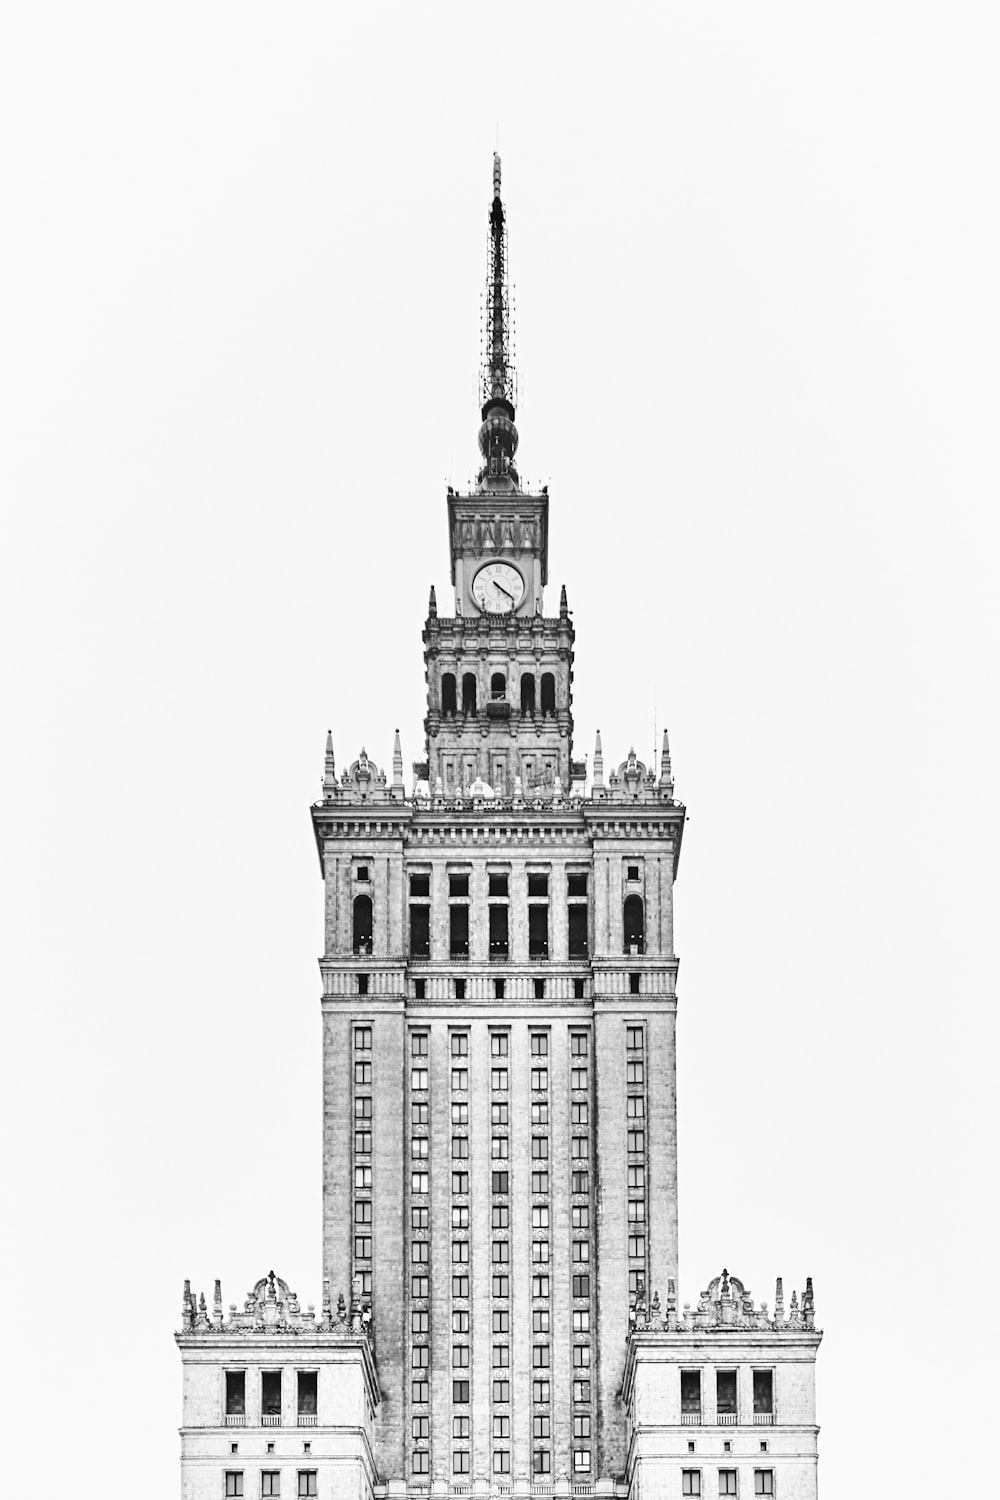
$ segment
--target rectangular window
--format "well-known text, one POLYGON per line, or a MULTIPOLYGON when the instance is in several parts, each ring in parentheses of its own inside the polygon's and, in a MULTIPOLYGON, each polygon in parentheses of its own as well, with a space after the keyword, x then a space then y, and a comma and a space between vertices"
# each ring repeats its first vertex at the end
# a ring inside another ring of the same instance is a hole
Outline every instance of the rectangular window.
POLYGON ((508 1087, 508 1070, 505 1068, 495 1068, 491 1070, 491 1089, 494 1091, 507 1091, 508 1087))
POLYGON ((532 1324, 534 1333, 548 1333, 550 1330, 550 1313, 548 1308, 534 1309, 532 1324))
POLYGON ((429 1296, 429 1276, 424 1274, 418 1274, 411 1277, 411 1293, 414 1298, 425 1298, 429 1296))
POLYGON ((225 1497, 244 1497, 243 1476, 243 1471, 225 1471, 225 1497))
POLYGON ((550 1366, 550 1345, 546 1344, 539 1344, 532 1347, 532 1367, 536 1369, 548 1369, 550 1366))
POLYGON ((644 1152, 644 1130, 629 1130, 627 1133, 627 1149, 629 1153, 640 1154, 644 1152))
POLYGON ((510 1362, 510 1347, 506 1344, 498 1344, 492 1346, 492 1364, 493 1368, 509 1368, 510 1362))
POLYGON ((467 1126, 469 1121, 469 1105, 467 1101, 453 1103, 451 1107, 451 1120, 453 1125, 458 1126, 467 1126))
POLYGON ((510 1474, 510 1454, 509 1450, 504 1449, 502 1450, 495 1450, 493 1454, 493 1472, 496 1474, 510 1474))
POLYGON ((411 1381, 411 1398, 414 1403, 425 1403, 429 1401, 429 1381, 422 1376, 411 1381))
POLYGON ((588 1084, 588 1071, 586 1067, 575 1067, 571 1069, 571 1088, 574 1090, 583 1090, 587 1088, 588 1084))
POLYGON ((551 1473, 551 1452, 547 1449, 533 1449, 533 1471, 535 1475, 547 1475, 551 1473))
POLYGON ((452 1398, 453 1404, 469 1404, 469 1398, 470 1382, 466 1379, 457 1379, 453 1381, 453 1393, 452 1398))
POLYGON ((372 1101, 371 1097, 357 1097, 355 1100, 355 1108, 354 1112, 356 1120, 368 1119, 372 1119, 372 1101))
POLYGON ((467 1475, 470 1471, 470 1455, 468 1451, 462 1450, 454 1450, 452 1457, 452 1465, 453 1473, 457 1475, 467 1475))
POLYGON ((500 1195, 506 1195, 509 1191, 509 1173, 506 1171, 493 1171, 491 1175, 491 1189, 492 1193, 500 1195))
POLYGON ((429 1155, 429 1138, 424 1136, 418 1136, 411 1139, 411 1157, 416 1160, 421 1160, 426 1159, 429 1155))
POLYGON ((494 1057, 507 1057, 509 1054, 509 1038, 507 1032, 493 1032, 491 1035, 491 1055, 494 1057))
POLYGON ((411 1466, 413 1474, 418 1475, 429 1474, 429 1452, 426 1450, 414 1450, 412 1454, 412 1462, 411 1466))
POLYGON ((589 1105, 585 1102, 580 1102, 571 1104, 571 1123, 574 1125, 581 1125, 586 1126, 589 1122, 589 1105))
POLYGON ((465 1240, 461 1240, 452 1242, 452 1264, 467 1264, 469 1261, 469 1241, 465 1240))
POLYGON ((454 990, 455 998, 463 1000, 466 996, 466 980, 463 978, 456 978, 454 981, 454 990))
POLYGON ((573 1385, 573 1401, 578 1402, 589 1403, 591 1399, 591 1385, 589 1380, 574 1380, 573 1385))
POLYGON ((529 927, 529 958, 538 959, 544 959, 548 957, 548 907, 544 904, 535 904, 528 907, 529 927))
POLYGON ((627 1185, 630 1190, 644 1190, 645 1186, 645 1169, 643 1165, 628 1166, 627 1173, 627 1185))
POLYGON ((628 1049, 641 1051, 644 1045, 643 1036, 643 1027, 629 1026, 626 1030, 626 1044, 628 1049))
POLYGON ((589 1206, 585 1205, 574 1205, 571 1210, 571 1225, 573 1229, 585 1229, 589 1228, 589 1206))
POLYGON ((493 897, 508 897, 509 878, 506 873, 498 872, 489 872, 488 879, 488 896, 493 897))
POLYGON ((575 1263, 587 1262, 590 1258, 590 1245, 588 1240, 578 1240, 573 1242, 572 1252, 572 1258, 575 1263))
POLYGON ((531 1150, 532 1158, 536 1160, 543 1160, 548 1159, 549 1153, 549 1138, 546 1136, 532 1136, 531 1150))
POLYGON ((533 983, 535 999, 543 999, 545 996, 545 979, 536 977, 533 983))
POLYGON ((505 1274, 494 1274, 492 1278, 492 1294, 494 1298, 505 1299, 509 1297, 509 1277, 505 1274))
POLYGON ((641 1223, 645 1221, 645 1201, 641 1199, 636 1200, 630 1200, 628 1204, 628 1221, 631 1223, 641 1223))
POLYGON ((638 1086, 644 1084, 644 1064, 640 1061, 628 1062, 626 1066, 626 1083, 629 1085, 638 1086))
POLYGON ((371 1027, 356 1027, 354 1030, 354 1046, 356 1051, 364 1051, 371 1050, 372 1046, 372 1032, 371 1027))
POLYGON ((429 1190, 429 1172, 422 1170, 418 1170, 411 1173, 411 1188, 414 1193, 426 1194, 429 1190))
POLYGON ((536 1205, 532 1207, 531 1216, 532 1227, 536 1229, 549 1229, 549 1209, 547 1205, 536 1205))
POLYGON ((508 1379, 495 1379, 492 1384, 492 1394, 494 1402, 503 1403, 509 1402, 510 1398, 510 1385, 508 1379))
POLYGON ((585 1414, 582 1414, 573 1416, 573 1435, 575 1439, 589 1439, 591 1435, 591 1420, 589 1415, 585 1414))
POLYGON ((755 1416, 762 1415, 773 1415, 774 1410, 773 1397, 773 1372, 769 1370, 762 1370, 754 1369, 753 1374, 753 1407, 755 1416))
POLYGON ((370 1086, 372 1083, 372 1063, 369 1061, 356 1061, 354 1067, 354 1081, 356 1085, 365 1086, 370 1086))
POLYGON ((261 1410, 263 1415, 280 1416, 282 1411, 281 1380, 281 1370, 277 1371, 263 1371, 261 1375, 261 1410))
POLYGON ((587 1057, 589 1053, 589 1038, 587 1034, 582 1032, 572 1034, 571 1039, 571 1055, 574 1057, 587 1057))
POLYGON ((410 927, 410 957, 418 959, 425 959, 430 957, 430 906, 425 905, 411 905, 409 909, 410 927))
POLYGON ((508 1205, 502 1204, 493 1204, 491 1212, 491 1226, 495 1229, 508 1229, 510 1221, 510 1210, 508 1205))
POLYGON ((469 1042, 468 1033, 452 1033, 451 1038, 451 1057, 468 1057, 468 1052, 469 1042))
POLYGON ((469 1298, 469 1279, 468 1275, 461 1274, 452 1276, 452 1296, 455 1298, 469 1298))
POLYGON ((509 1158, 509 1137, 505 1136, 493 1136, 491 1143, 491 1156, 493 1160, 505 1160, 509 1158))
POLYGON ((318 1481, 317 1470, 299 1470, 297 1475, 298 1480, 297 1491, 299 1500, 306 1500, 306 1497, 314 1497, 318 1495, 318 1481))
POLYGON ((489 955, 491 959, 506 959, 509 955, 508 906, 492 904, 489 907, 489 955))
POLYGON ((510 1329, 510 1314, 508 1309, 495 1309, 492 1314, 492 1329, 494 1333, 505 1334, 509 1333, 510 1329))
POLYGON ((492 1431, 494 1440, 508 1440, 510 1437, 510 1415, 500 1414, 493 1417, 492 1426, 492 1431))
POLYGON ((702 1493, 700 1470, 682 1470, 682 1496, 689 1496, 700 1497, 702 1493))
POLYGON ((589 1472, 591 1467, 591 1453, 589 1449, 583 1448, 577 1448, 573 1450, 573 1456, 574 1470, 578 1472, 589 1472))
POLYGON ((426 1090, 429 1085, 429 1070, 424 1067, 414 1067, 411 1071, 411 1087, 415 1090, 426 1090))
POLYGON ((466 873, 449 873, 449 897, 468 897, 469 893, 469 875, 466 873))
POLYGON ((469 1140, 467 1136, 452 1136, 452 1160, 461 1160, 468 1159, 469 1155, 469 1140))
POLYGON ((645 1256, 645 1235, 630 1235, 628 1238, 628 1255, 632 1258, 641 1258, 645 1256))
POLYGON ((547 1057, 549 1054, 549 1038, 547 1033, 543 1032, 531 1033, 530 1044, 530 1048, 532 1057, 547 1057))
POLYGON ((535 1091, 547 1091, 548 1087, 548 1069, 544 1067, 539 1067, 531 1069, 531 1088, 535 1091))
POLYGON ((571 1192, 575 1194, 587 1194, 589 1190, 588 1183, 588 1173, 585 1171, 574 1171, 571 1175, 571 1192))
POLYGON ((468 1091, 468 1069, 464 1068, 452 1068, 451 1073, 451 1087, 454 1092, 464 1092, 468 1091))
POLYGON ((452 1436, 453 1440, 464 1441, 469 1439, 471 1431, 471 1418, 467 1416, 454 1416, 452 1420, 452 1436))
POLYGON ((428 873, 414 873, 410 875, 410 897, 430 897, 430 877, 428 873))
POLYGON ((733 1469, 719 1469, 719 1497, 733 1497, 737 1495, 737 1471, 733 1469))
POLYGON ((450 905, 449 911, 450 931, 450 958, 458 958, 467 957, 469 952, 469 907, 465 904, 450 905))
POLYGON ((546 1274, 535 1274, 532 1279, 532 1293, 533 1297, 542 1298, 548 1298, 550 1289, 550 1277, 546 1274))
POLYGON ((262 1500, 273 1500, 280 1495, 280 1471, 261 1471, 261 1492, 262 1500))
POLYGON ((429 1331, 429 1312, 425 1311, 415 1310, 411 1312, 411 1332, 417 1334, 427 1334, 429 1331))
POLYGON ((533 1380, 532 1387, 532 1391, 533 1401, 540 1404, 548 1404, 550 1399, 550 1382, 546 1379, 533 1380))
MULTIPOLYGON (((589 1310, 574 1310, 572 1314, 572 1329, 573 1333, 588 1333, 590 1330, 590 1315, 589 1310)), ((588 1278, 581 1278, 585 1280, 588 1278)))
POLYGON ((494 1125, 500 1125, 505 1126, 509 1124, 509 1103, 506 1101, 493 1101, 491 1104, 491 1123, 494 1125))
POLYGON ((532 1242, 532 1261, 536 1264, 547 1264, 550 1258, 549 1251, 549 1242, 546 1240, 540 1240, 532 1242))
POLYGON ((737 1413, 737 1371, 733 1370, 717 1370, 716 1375, 716 1396, 717 1412, 720 1417, 725 1416, 735 1417, 737 1413))
POLYGON ((494 1240, 492 1243, 492 1261, 494 1265, 499 1264, 508 1264, 510 1259, 510 1243, 506 1240, 494 1240))
POLYGON ((547 1194, 549 1189, 549 1176, 547 1171, 542 1170, 532 1171, 532 1192, 536 1194, 547 1194))
POLYGON ((297 1412, 299 1417, 308 1416, 316 1416, 318 1409, 318 1372, 299 1370, 297 1374, 297 1412))
POLYGON ((227 1415, 245 1415, 246 1409, 246 1371, 227 1371, 225 1377, 225 1411, 227 1415))
POLYGON ((588 877, 586 872, 570 872, 567 877, 567 893, 569 897, 585 898, 588 893, 588 877))
POLYGON ((452 1315, 452 1331, 457 1334, 468 1333, 470 1326, 470 1315, 468 1310, 453 1310, 452 1315))
POLYGON ((544 897, 548 895, 548 874, 539 872, 528 872, 528 897, 544 897))
POLYGON ((423 1345, 415 1345, 411 1352, 411 1366, 415 1369, 426 1369, 429 1365, 430 1361, 429 1356, 430 1351, 428 1347, 423 1345))
POLYGON ((585 959, 588 955, 588 908, 586 904, 572 902, 568 907, 568 955, 570 959, 585 959))
POLYGON ((684 1416, 701 1418, 701 1372, 697 1370, 681 1370, 681 1406, 682 1420, 684 1416))
POLYGON ((572 1158, 576 1160, 587 1160, 589 1157, 589 1138, 585 1136, 575 1136, 572 1138, 571 1149, 572 1158))
POLYGON ((536 1126, 542 1125, 545 1126, 549 1124, 549 1107, 547 1101, 539 1101, 531 1103, 531 1125, 536 1126))
MULTIPOLYGON (((580 1299, 589 1299, 590 1293, 590 1281, 589 1274, 580 1274, 572 1276, 572 1297, 580 1299)), ((583 1331, 575 1329, 573 1331, 583 1331)))
POLYGON ((756 1496, 774 1496, 773 1470, 767 1469, 765 1470, 755 1470, 755 1487, 754 1492, 756 1496))
POLYGON ((468 1368, 470 1356, 470 1350, 468 1345, 462 1344, 452 1346, 452 1367, 457 1369, 468 1368))
POLYGON ((451 1220, 453 1229, 463 1230, 469 1228, 470 1218, 470 1210, 468 1205, 454 1205, 451 1212, 452 1216, 451 1220))
POLYGON ((589 1345, 577 1345, 573 1347, 573 1364, 574 1368, 589 1368, 591 1362, 590 1357, 590 1349, 589 1345))

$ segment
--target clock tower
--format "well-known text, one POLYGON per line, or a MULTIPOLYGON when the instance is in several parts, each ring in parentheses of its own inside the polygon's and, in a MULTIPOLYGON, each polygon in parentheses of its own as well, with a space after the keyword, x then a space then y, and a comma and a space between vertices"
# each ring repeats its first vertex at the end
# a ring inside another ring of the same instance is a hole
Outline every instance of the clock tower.
POLYGON ((516 381, 509 344, 506 220, 502 202, 500 158, 495 156, 489 226, 489 261, 487 291, 487 341, 482 380, 483 400, 479 441, 482 463, 474 490, 464 495, 448 487, 448 523, 455 614, 453 619, 439 618, 433 593, 424 635, 428 707, 425 721, 428 761, 417 770, 432 796, 470 795, 523 797, 582 789, 586 765, 572 761, 573 629, 563 588, 558 616, 547 620, 542 613, 548 566, 548 488, 534 494, 523 490, 517 466, 516 381))

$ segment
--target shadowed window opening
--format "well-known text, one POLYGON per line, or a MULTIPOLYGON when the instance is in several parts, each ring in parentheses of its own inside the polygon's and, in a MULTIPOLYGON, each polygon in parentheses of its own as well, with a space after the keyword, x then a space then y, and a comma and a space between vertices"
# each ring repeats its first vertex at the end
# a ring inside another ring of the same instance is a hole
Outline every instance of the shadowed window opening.
POLYGON ((568 926, 569 958, 574 959, 582 959, 587 957, 588 949, 588 906, 584 903, 573 903, 568 906, 568 926))
POLYGON ((462 680, 462 709, 464 714, 475 714, 477 710, 477 686, 475 674, 465 673, 462 680))
POLYGON ((490 690, 492 701, 501 701, 505 699, 506 695, 506 679, 503 673, 493 673, 491 677, 491 685, 490 690))
POLYGON ((701 1373, 697 1370, 681 1370, 681 1408, 682 1416, 701 1418, 701 1373))
POLYGON ((453 905, 449 908, 450 918, 450 954, 451 958, 467 957, 469 952, 469 908, 466 904, 453 905))
POLYGON ((414 958, 429 958, 430 952, 430 907, 422 904, 412 904, 410 908, 410 955, 414 958))
POLYGON ((521 709, 522 714, 534 714, 535 708, 535 676, 531 673, 525 673, 521 676, 520 685, 521 709))
POLYGON ((548 958, 548 907, 543 904, 535 904, 528 907, 529 929, 529 958, 539 959, 548 958))
POLYGON ((245 1415, 246 1409, 246 1398, 245 1394, 246 1376, 244 1371, 226 1371, 226 1405, 225 1409, 227 1415, 245 1415))
POLYGON ((297 1408, 299 1416, 315 1416, 317 1412, 318 1371, 299 1371, 297 1378, 297 1408))
POLYGON ((353 901, 353 923, 352 944, 354 953, 370 953, 372 948, 373 916, 372 900, 366 895, 358 895, 353 901))
POLYGON ((495 960, 506 959, 509 955, 508 907, 504 905, 489 905, 489 957, 495 960))
POLYGON ((264 1416, 281 1416, 281 1371, 263 1371, 261 1375, 261 1411, 264 1416))
POLYGON ((737 1372, 733 1370, 718 1370, 716 1374, 717 1394, 717 1412, 720 1417, 726 1416, 735 1417, 737 1413, 737 1372))
POLYGON ((454 715, 457 710, 457 695, 456 676, 451 673, 444 673, 441 680, 441 710, 444 715, 454 715))
POLYGON ((637 895, 629 895, 625 900, 623 909, 624 931, 624 950, 626 954, 631 953, 642 954, 644 950, 644 911, 642 898, 637 895))
POLYGON ((541 679, 541 714, 554 714, 556 710, 555 687, 555 676, 551 673, 543 673, 541 679))

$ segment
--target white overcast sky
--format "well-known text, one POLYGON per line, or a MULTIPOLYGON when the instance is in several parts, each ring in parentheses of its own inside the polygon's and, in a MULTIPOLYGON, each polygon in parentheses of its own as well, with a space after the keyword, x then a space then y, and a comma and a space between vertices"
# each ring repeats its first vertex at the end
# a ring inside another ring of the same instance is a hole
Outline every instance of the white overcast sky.
POLYGON ((5 1112, 7 1488, 81 1495, 157 1499, 178 1493, 179 1361, 172 1341, 184 1275, 234 1301, 272 1265, 308 1300, 320 1299, 320 881, 308 816, 330 726, 341 766, 362 747, 385 763, 398 725, 407 763, 422 749, 422 625, 430 582, 449 606, 445 491, 475 472, 479 333, 492 153, 499 133, 516 305, 522 473, 551 492, 551 608, 565 580, 577 628, 577 752, 602 729, 606 764, 652 748, 654 718, 670 727, 678 792, 689 807, 678 893, 682 1300, 726 1265, 766 1299, 813 1276, 825 1340, 820 1359, 821 1489, 827 1500, 958 1492, 963 1469, 991 1487, 979 1444, 957 1439, 991 1411, 995 1130, 1000 255, 998 33, 994 6, 916 0, 631 6, 36 3, 10 6, 0 40, 0 370, 4 689, 5 1112))

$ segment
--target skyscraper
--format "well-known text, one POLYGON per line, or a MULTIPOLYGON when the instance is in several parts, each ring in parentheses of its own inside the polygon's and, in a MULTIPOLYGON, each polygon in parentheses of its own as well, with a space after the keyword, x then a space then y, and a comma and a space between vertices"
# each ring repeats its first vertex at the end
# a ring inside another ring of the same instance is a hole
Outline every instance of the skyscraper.
POLYGON ((770 1316, 727 1271, 714 1279, 694 1311, 677 1307, 676 986, 672 901, 686 813, 676 798, 666 733, 656 767, 629 753, 605 769, 599 732, 590 767, 573 752, 574 631, 565 588, 547 616, 549 494, 523 489, 518 471, 514 373, 510 356, 506 224, 496 157, 489 217, 489 265, 478 479, 469 493, 447 492, 453 612, 440 615, 432 588, 423 636, 427 699, 425 751, 407 791, 398 732, 388 774, 361 752, 339 776, 328 737, 321 799, 311 810, 326 894, 323 978, 323 1314, 310 1313, 272 1272, 226 1320, 217 1288, 213 1311, 184 1291, 185 1495, 297 1495, 515 1492, 626 1494, 634 1484, 655 1495, 815 1494, 812 1288, 770 1316), (350 1295, 334 1315, 333 1291, 350 1295))

